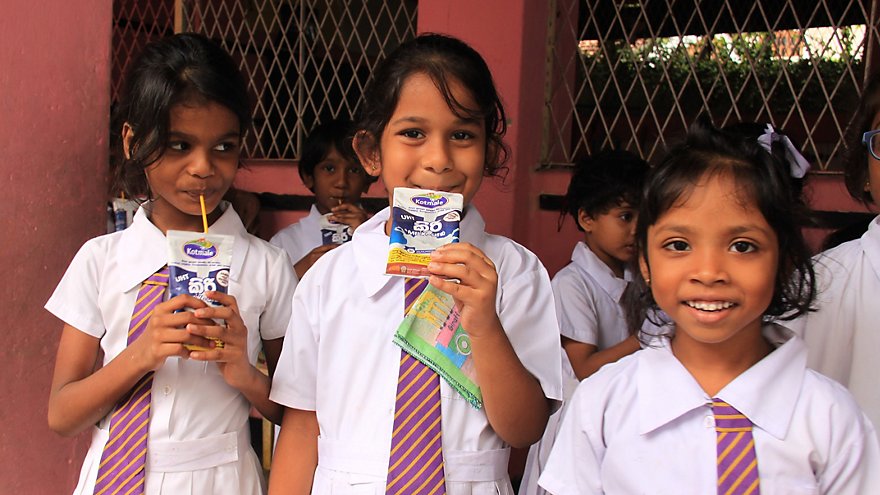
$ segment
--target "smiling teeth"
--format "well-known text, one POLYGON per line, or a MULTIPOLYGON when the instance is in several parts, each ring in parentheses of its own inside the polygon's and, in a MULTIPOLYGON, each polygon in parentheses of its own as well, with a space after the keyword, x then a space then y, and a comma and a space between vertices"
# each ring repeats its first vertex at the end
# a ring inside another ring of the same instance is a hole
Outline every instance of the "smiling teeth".
POLYGON ((687 301, 686 304, 690 307, 700 310, 705 311, 718 311, 723 309, 727 309, 734 306, 734 303, 730 302, 699 302, 687 301))

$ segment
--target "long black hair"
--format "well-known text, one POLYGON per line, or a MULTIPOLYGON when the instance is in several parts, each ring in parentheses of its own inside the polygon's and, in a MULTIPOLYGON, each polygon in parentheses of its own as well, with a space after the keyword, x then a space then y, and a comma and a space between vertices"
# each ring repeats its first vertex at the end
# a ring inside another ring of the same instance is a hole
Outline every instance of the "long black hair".
POLYGON ((251 110, 245 81, 236 63, 224 49, 203 35, 192 33, 183 33, 167 37, 147 45, 126 74, 124 87, 114 113, 114 134, 115 186, 133 198, 150 194, 144 169, 161 158, 167 145, 171 108, 179 104, 199 104, 209 102, 220 104, 237 115, 242 138, 251 126, 251 110), (121 129, 127 123, 132 129, 128 158, 122 150, 121 129))
MULTIPOLYGON (((732 178, 744 194, 748 194, 776 234, 779 245, 779 260, 772 299, 764 314, 765 321, 793 319, 811 310, 816 292, 816 285, 810 251, 802 234, 802 227, 809 225, 809 214, 790 180, 788 164, 780 162, 753 140, 738 133, 720 130, 704 119, 698 119, 690 128, 684 143, 671 150, 650 173, 640 206, 636 229, 636 242, 639 255, 650 268, 647 246, 648 229, 653 225, 684 196, 690 193, 696 185, 707 178, 723 174, 732 178)), ((655 302, 650 288, 637 269, 631 288, 626 294, 625 308, 629 327, 633 329, 641 328, 645 314, 657 325, 668 324, 655 302)))

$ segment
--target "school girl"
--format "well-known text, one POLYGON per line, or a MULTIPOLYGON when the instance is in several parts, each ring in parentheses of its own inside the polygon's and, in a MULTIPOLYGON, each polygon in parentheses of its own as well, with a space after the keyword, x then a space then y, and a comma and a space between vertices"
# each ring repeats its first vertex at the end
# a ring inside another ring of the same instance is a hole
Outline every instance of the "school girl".
POLYGON ((248 418, 251 405, 266 417, 279 422, 282 409, 269 400, 270 379, 255 367, 258 353, 264 349, 271 373, 279 355, 295 283, 289 259, 283 251, 248 234, 231 205, 220 200, 231 185, 240 164, 241 143, 251 121, 246 86, 233 60, 221 47, 201 35, 180 34, 149 44, 128 74, 126 89, 118 107, 122 150, 118 178, 131 197, 147 196, 128 229, 90 240, 81 248, 45 307, 64 322, 49 402, 49 427, 66 436, 92 428, 92 440, 74 493, 223 494, 257 494, 266 492, 262 471, 250 444, 248 418), (167 299, 167 230, 203 231, 199 196, 203 196, 211 233, 235 236, 227 293, 206 292, 221 305, 213 308, 189 294, 167 299), (190 351, 185 346, 199 346, 207 350, 190 351))
POLYGON ((473 361, 485 405, 475 408, 429 369, 425 376, 428 399, 439 396, 439 402, 410 414, 410 404, 396 404, 398 381, 407 377, 406 358, 391 340, 403 317, 406 279, 384 275, 389 244, 389 209, 380 212, 357 229, 353 241, 326 254, 304 277, 294 297, 295 320, 289 328, 271 398, 287 407, 273 464, 270 485, 272 493, 444 493, 513 493, 507 473, 509 446, 524 447, 538 440, 561 395, 559 337, 549 278, 535 255, 507 238, 486 233, 484 221, 471 202, 485 176, 496 173, 504 158, 505 114, 484 59, 462 41, 428 33, 401 45, 377 70, 366 97, 355 148, 369 174, 381 177, 391 195, 395 187, 413 187, 461 193, 466 204, 459 243, 442 247, 432 255, 430 284, 452 295, 461 313, 461 325, 470 337, 473 361), (421 425, 426 428, 413 447, 402 447, 402 440, 421 425))
POLYGON ((324 243, 320 217, 332 212, 331 220, 349 226, 348 235, 367 219, 369 215, 359 203, 361 197, 376 179, 366 174, 351 146, 354 129, 353 123, 346 119, 334 119, 319 125, 313 130, 306 141, 298 168, 298 172, 302 181, 315 195, 315 201, 306 217, 276 233, 271 239, 270 243, 284 249, 293 262, 297 277, 301 278, 316 260, 326 252, 343 242, 324 243))
POLYGON ((640 285, 627 316, 640 317, 648 307, 650 317, 668 325, 646 342, 646 348, 605 367, 582 382, 568 408, 540 484, 554 495, 595 493, 718 494, 862 494, 880 491, 880 450, 872 425, 843 387, 806 367, 807 351, 804 342, 777 321, 807 312, 814 298, 814 280, 809 254, 800 230, 800 203, 793 192, 786 168, 756 143, 698 121, 691 129, 685 144, 673 150, 650 174, 640 209, 636 232, 640 271, 633 282, 640 285))
MULTIPOLYGON (((571 215, 585 239, 576 244, 569 263, 553 277, 552 285, 564 352, 563 365, 564 399, 570 399, 579 381, 591 375, 602 366, 640 349, 638 339, 629 331, 620 300, 631 276, 628 266, 635 256, 635 232, 638 204, 648 167, 647 163, 632 153, 617 150, 600 153, 576 165, 567 191, 562 215, 571 215)), ((530 448, 519 495, 545 494, 537 484, 556 435, 564 407, 551 417, 541 441, 530 448)))
MULTIPOLYGON (((794 322, 797 331, 803 336, 809 347, 809 366, 838 381, 847 387, 875 425, 880 424, 880 389, 877 385, 878 368, 877 357, 880 352, 880 308, 875 297, 880 289, 880 217, 873 220, 861 238, 844 243, 815 257, 815 267, 819 292, 817 303, 818 310, 794 322)), ((851 196, 876 211, 877 200, 880 196, 880 108, 880 75, 875 75, 865 88, 848 140, 845 167, 845 183, 851 196)))

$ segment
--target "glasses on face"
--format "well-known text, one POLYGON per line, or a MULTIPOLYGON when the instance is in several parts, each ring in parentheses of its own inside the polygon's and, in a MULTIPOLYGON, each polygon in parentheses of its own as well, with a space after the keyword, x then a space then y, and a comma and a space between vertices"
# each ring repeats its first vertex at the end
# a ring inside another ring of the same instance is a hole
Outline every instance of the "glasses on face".
POLYGON ((880 130, 872 130, 864 133, 862 137, 862 144, 866 146, 868 150, 874 159, 880 160, 880 130))

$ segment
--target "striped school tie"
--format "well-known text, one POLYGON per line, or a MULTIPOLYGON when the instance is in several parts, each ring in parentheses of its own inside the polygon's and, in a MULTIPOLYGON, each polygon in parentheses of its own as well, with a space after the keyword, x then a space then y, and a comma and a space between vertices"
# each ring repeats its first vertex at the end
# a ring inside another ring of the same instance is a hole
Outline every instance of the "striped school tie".
MULTIPOLYGON (((113 495, 118 494, 139 495, 144 493, 144 482, 151 399, 151 390, 153 374, 151 371, 140 379, 129 394, 123 397, 120 403, 111 415, 109 437, 103 451, 94 490, 94 495, 113 495)), ((138 293, 128 332, 127 345, 135 341, 145 328, 157 304, 162 302, 168 283, 168 270, 166 266, 144 281, 138 293)))
POLYGON ((717 435, 717 451, 718 495, 760 495, 759 475, 752 431, 752 422, 732 406, 714 397, 712 407, 717 435))
MULTIPOLYGON (((401 351, 401 357, 386 492, 390 495, 446 494, 442 452, 440 380, 438 374, 406 352, 401 351)), ((427 279, 406 279, 405 290, 405 315, 428 285, 427 279)))

